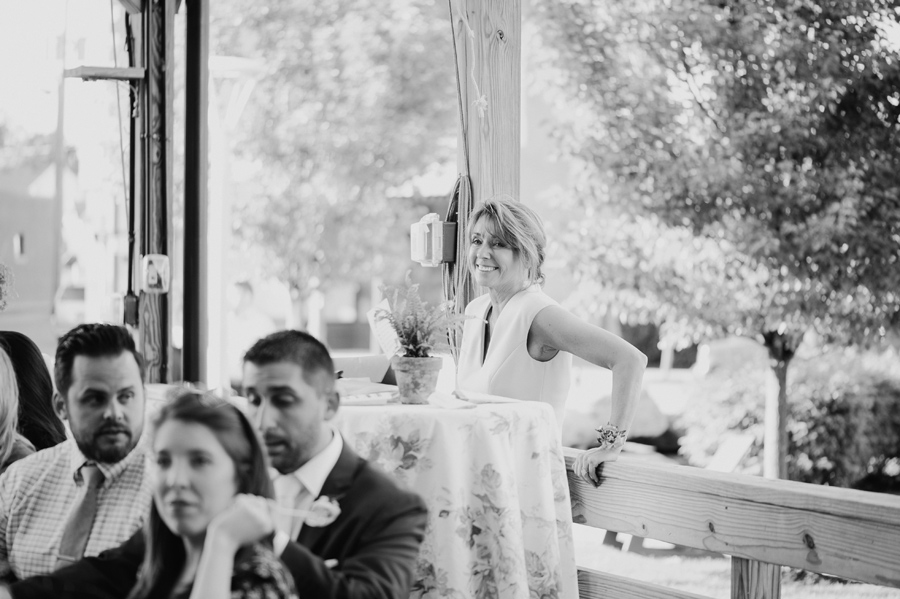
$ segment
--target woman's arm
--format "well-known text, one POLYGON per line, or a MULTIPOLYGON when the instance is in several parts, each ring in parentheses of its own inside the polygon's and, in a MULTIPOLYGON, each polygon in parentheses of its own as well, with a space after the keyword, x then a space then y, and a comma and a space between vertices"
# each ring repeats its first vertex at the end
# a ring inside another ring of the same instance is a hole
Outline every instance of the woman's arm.
POLYGON ((235 497, 234 504, 214 518, 207 529, 202 553, 193 584, 190 599, 231 599, 231 585, 235 555, 240 547, 257 541, 271 534, 274 529, 266 498, 243 494, 235 497))
MULTIPOLYGON (((585 322, 558 306, 547 306, 535 316, 529 332, 528 347, 538 349, 543 353, 551 353, 556 350, 569 352, 591 363, 611 370, 613 374, 612 403, 609 423, 621 431, 627 431, 634 417, 641 390, 642 378, 647 362, 647 357, 627 341, 599 327, 585 322)), ((603 462, 616 460, 623 444, 619 443, 609 447, 599 447, 583 453, 576 462, 575 472, 596 485, 600 483, 596 468, 603 462)))
POLYGON ((205 598, 216 599, 231 599, 231 582, 234 564, 234 557, 239 547, 223 535, 214 534, 208 529, 203 549, 191 592, 190 599, 201 599, 205 598))

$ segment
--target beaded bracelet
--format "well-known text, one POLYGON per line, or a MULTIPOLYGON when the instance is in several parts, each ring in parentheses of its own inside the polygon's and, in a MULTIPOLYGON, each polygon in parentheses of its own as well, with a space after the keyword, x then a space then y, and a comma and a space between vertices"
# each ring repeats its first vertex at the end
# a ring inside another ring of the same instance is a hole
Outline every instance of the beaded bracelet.
POLYGON ((625 442, 627 430, 621 430, 616 426, 608 423, 595 430, 599 433, 597 439, 600 449, 614 449, 623 446, 625 442))

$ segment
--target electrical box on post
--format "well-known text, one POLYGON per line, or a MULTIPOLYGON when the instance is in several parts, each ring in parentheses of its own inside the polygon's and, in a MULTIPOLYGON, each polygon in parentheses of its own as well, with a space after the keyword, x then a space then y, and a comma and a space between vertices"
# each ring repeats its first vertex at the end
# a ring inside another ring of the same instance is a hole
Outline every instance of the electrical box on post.
POLYGON ((410 226, 411 244, 410 248, 411 254, 411 259, 426 267, 435 267, 443 263, 454 262, 456 254, 456 223, 441 221, 439 215, 435 213, 429 213, 410 226))
POLYGON ((170 279, 169 257, 161 254, 149 254, 142 257, 142 290, 148 294, 159 294, 168 293, 169 289, 170 279))

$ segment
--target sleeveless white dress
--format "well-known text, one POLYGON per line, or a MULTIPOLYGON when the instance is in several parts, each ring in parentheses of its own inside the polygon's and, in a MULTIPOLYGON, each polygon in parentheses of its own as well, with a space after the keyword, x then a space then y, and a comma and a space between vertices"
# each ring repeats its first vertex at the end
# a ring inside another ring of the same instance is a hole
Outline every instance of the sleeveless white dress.
POLYGON ((532 285, 512 297, 500 313, 492 332, 486 355, 484 355, 484 343, 486 316, 491 304, 487 294, 474 299, 467 307, 458 367, 458 385, 460 389, 520 399, 549 403, 556 413, 557 425, 561 431, 565 405, 571 381, 572 354, 561 351, 547 362, 537 361, 528 354, 527 337, 535 316, 545 307, 559 304, 543 292, 538 285, 532 285))

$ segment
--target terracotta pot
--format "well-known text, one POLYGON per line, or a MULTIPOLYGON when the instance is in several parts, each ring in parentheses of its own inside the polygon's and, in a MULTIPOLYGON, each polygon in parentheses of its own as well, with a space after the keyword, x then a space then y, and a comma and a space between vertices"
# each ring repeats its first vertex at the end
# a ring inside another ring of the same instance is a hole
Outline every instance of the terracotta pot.
POLYGON ((444 361, 441 357, 431 357, 423 358, 394 356, 390 361, 396 377, 401 402, 407 404, 427 404, 427 398, 435 391, 439 373, 444 361))

